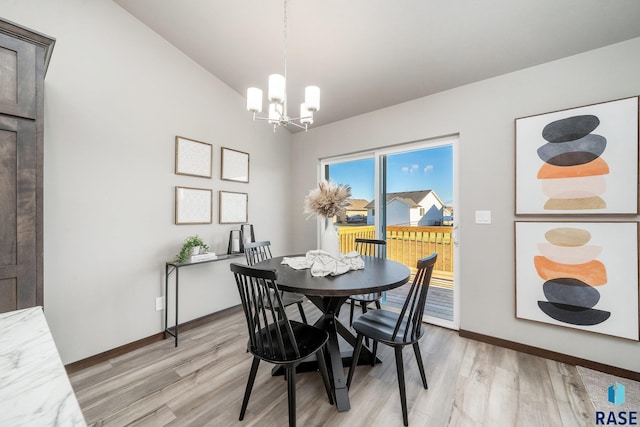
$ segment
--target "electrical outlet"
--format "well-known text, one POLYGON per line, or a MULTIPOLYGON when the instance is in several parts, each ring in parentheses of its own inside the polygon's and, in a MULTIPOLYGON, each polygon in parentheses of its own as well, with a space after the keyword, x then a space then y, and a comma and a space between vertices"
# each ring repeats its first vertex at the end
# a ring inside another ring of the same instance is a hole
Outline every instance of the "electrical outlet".
POLYGON ((155 307, 156 311, 160 311, 164 309, 164 297, 157 297, 155 300, 155 307))

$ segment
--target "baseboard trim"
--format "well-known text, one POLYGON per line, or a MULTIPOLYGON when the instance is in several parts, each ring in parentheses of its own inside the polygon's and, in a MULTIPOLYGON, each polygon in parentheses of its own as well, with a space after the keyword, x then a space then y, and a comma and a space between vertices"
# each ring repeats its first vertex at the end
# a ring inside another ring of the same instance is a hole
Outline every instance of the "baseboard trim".
POLYGON ((640 372, 632 371, 569 355, 519 343, 469 331, 460 329, 458 334, 462 337, 498 346, 528 354, 541 357, 571 365, 581 366, 616 376, 633 380, 640 381, 640 372))
MULTIPOLYGON (((113 358, 141 348, 164 339, 164 332, 161 332, 138 340, 78 361, 64 365, 68 375, 95 365, 113 358)), ((221 318, 233 314, 242 310, 242 305, 236 305, 208 315, 180 324, 179 327, 180 333, 208 324, 221 318)), ((168 336, 172 341, 174 337, 168 336)))

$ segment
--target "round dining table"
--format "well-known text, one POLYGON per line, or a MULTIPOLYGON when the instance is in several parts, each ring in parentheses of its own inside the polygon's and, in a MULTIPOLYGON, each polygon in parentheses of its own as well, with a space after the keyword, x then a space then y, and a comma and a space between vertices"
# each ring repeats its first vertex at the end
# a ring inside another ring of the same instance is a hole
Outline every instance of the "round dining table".
MULTIPOLYGON (((326 355, 333 393, 338 411, 346 411, 350 409, 349 397, 344 374, 344 366, 351 366, 352 350, 343 355, 340 350, 338 335, 342 336, 353 348, 356 343, 356 338, 347 326, 343 325, 338 318, 341 306, 352 295, 387 291, 405 284, 409 280, 410 271, 407 266, 391 260, 374 257, 363 256, 364 268, 360 270, 353 270, 337 276, 313 277, 309 269, 295 269, 283 263, 284 257, 275 257, 255 264, 254 268, 277 270, 277 283, 280 290, 303 294, 322 312, 322 316, 313 325, 326 331, 329 336, 326 355)), ((367 363, 374 355, 364 346, 358 363, 367 363)), ((293 255, 287 257, 300 257, 305 255, 293 255)))

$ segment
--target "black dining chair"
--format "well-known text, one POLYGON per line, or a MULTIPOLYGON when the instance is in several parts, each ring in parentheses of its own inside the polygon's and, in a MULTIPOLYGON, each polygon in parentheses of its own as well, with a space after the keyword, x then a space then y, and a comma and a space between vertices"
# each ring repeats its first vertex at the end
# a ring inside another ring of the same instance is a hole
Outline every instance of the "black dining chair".
MULTIPOLYGON (((419 341, 424 334, 422 319, 430 281, 437 256, 435 253, 417 261, 417 271, 404 304, 400 313, 387 310, 374 310, 364 314, 353 322, 353 327, 357 333, 356 342, 347 381, 347 388, 351 384, 365 336, 374 340, 374 345, 379 342, 394 348, 395 352, 396 365, 404 425, 408 426, 407 404, 402 351, 405 346, 412 344, 424 388, 428 387, 419 346, 419 341)), ((375 351, 373 357, 375 361, 375 351)))
POLYGON ((230 268, 234 275, 247 323, 249 337, 248 348, 253 355, 253 360, 242 404, 239 420, 243 420, 256 376, 260 360, 284 367, 287 382, 289 426, 296 426, 296 365, 315 354, 330 404, 334 404, 323 349, 328 339, 328 333, 316 327, 288 319, 277 283, 277 272, 273 270, 263 270, 235 263, 231 263, 230 268), (262 303, 266 299, 270 304, 262 303))
MULTIPOLYGON (((382 258, 386 258, 386 241, 374 239, 356 238, 355 241, 355 251, 362 255, 382 258)), ((354 312, 354 308, 356 304, 360 305, 363 314, 367 312, 367 306, 371 303, 375 303, 376 308, 380 310, 381 306, 380 301, 382 297, 382 293, 378 292, 377 293, 373 293, 358 295, 352 295, 348 300, 350 303, 350 326, 353 322, 354 312)))
MULTIPOLYGON (((270 241, 261 241, 259 242, 250 242, 245 244, 244 248, 247 264, 251 266, 259 262, 272 258, 272 254, 270 248, 270 241)), ((308 323, 305 314, 303 306, 304 300, 304 296, 296 293, 281 291, 281 297, 285 307, 296 304, 300 313, 301 318, 304 323, 308 323)))

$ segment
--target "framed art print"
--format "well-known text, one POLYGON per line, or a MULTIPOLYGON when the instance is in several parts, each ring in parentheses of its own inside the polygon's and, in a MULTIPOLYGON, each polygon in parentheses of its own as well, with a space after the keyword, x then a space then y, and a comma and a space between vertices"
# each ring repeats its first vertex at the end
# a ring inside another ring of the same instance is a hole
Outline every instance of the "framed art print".
POLYGON ((208 189, 181 187, 176 186, 175 189, 175 224, 208 224, 212 223, 212 190, 208 189))
POLYGON ((561 326, 635 340, 639 340, 638 249, 638 224, 634 222, 515 222, 516 248, 516 317, 561 326))
POLYGON ((246 193, 231 192, 225 191, 219 191, 219 223, 246 223, 248 220, 248 194, 246 193))
POLYGON ((516 146, 516 215, 527 214, 638 214, 638 97, 634 97, 523 118, 515 119, 516 146))
POLYGON ((222 147, 221 150, 221 179, 223 180, 249 183, 249 154, 244 152, 222 147))
POLYGON ((211 144, 186 138, 179 136, 175 136, 175 174, 212 178, 212 160, 213 152, 211 144))

